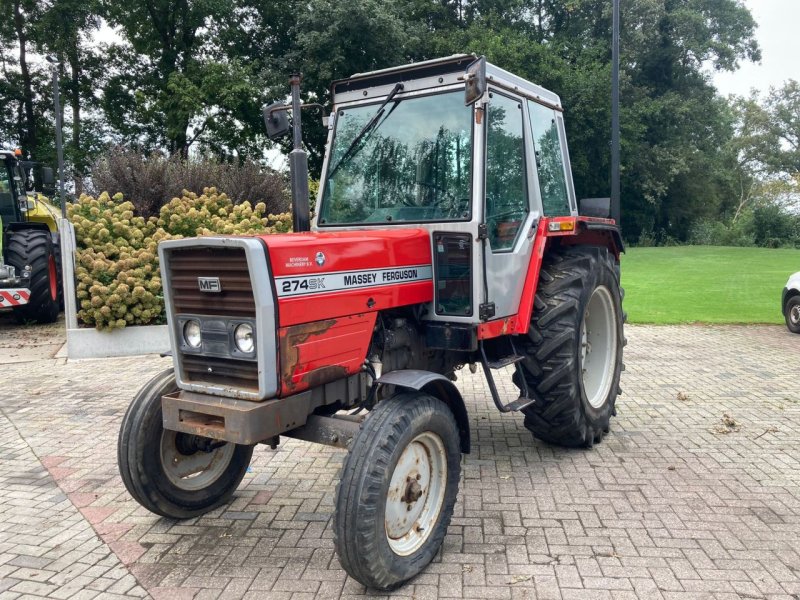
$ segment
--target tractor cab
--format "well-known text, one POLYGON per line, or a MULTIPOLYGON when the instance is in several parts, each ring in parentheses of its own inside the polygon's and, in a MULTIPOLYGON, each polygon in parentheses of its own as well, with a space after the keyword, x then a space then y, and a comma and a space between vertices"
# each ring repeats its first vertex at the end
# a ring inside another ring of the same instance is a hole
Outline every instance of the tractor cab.
POLYGON ((433 320, 472 324, 516 314, 526 279, 518 275, 527 269, 541 217, 574 217, 578 215, 568 154, 561 101, 557 95, 474 56, 462 55, 359 75, 332 84, 333 110, 328 120, 329 138, 313 229, 321 232, 351 229, 422 228, 430 232, 436 294, 427 318, 433 320))
POLYGON ((23 221, 28 208, 26 188, 26 175, 23 169, 16 151, 0 150, 0 160, 2 164, 0 168, 0 216, 4 226, 23 221))

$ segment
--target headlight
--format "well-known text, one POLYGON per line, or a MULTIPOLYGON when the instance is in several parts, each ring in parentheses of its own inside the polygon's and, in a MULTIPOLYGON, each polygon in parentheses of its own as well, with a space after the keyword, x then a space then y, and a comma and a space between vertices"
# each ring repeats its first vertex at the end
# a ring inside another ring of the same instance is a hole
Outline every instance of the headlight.
POLYGON ((190 320, 185 323, 183 330, 184 339, 189 346, 193 348, 199 348, 202 340, 200 323, 195 320, 190 320))
POLYGON ((235 328, 234 333, 234 339, 237 349, 243 353, 248 354, 252 353, 254 350, 253 327, 248 323, 242 323, 235 328))

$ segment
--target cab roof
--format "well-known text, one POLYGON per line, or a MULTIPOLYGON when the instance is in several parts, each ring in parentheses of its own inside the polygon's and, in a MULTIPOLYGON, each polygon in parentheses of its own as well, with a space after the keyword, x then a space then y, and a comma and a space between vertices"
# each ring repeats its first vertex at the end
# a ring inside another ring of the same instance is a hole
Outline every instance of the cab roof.
MULTIPOLYGON (((405 83, 404 92, 440 87, 459 82, 467 67, 479 57, 465 53, 446 57, 363 73, 358 73, 348 78, 334 81, 331 88, 334 104, 348 103, 353 101, 384 96, 390 92, 397 83, 405 83)), ((488 84, 503 88, 550 106, 559 110, 563 109, 558 95, 546 89, 487 62, 486 73, 488 84)))

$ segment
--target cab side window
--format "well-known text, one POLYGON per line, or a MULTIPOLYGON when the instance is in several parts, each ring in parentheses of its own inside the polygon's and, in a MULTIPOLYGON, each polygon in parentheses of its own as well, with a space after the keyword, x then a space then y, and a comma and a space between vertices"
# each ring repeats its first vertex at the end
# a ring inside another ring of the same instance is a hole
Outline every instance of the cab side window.
POLYGON ((12 183, 6 170, 4 165, 0 164, 0 218, 6 224, 16 221, 16 209, 14 205, 14 197, 12 191, 12 183))
POLYGON ((513 246, 519 231, 528 213, 528 202, 525 177, 525 150, 523 127, 522 105, 519 101, 497 93, 491 93, 489 102, 487 120, 486 195, 486 220, 488 237, 493 251, 510 250, 513 246))
POLYGON ((571 214, 567 190, 562 152, 555 110, 530 101, 528 102, 537 170, 544 214, 548 216, 562 216, 571 214))

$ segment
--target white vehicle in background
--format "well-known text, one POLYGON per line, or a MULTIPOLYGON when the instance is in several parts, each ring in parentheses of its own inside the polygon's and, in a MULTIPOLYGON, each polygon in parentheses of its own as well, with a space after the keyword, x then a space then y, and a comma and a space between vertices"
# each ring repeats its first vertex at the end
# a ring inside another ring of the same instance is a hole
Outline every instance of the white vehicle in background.
POLYGON ((800 334, 800 271, 791 275, 783 291, 782 298, 782 307, 788 329, 792 332, 800 334))

